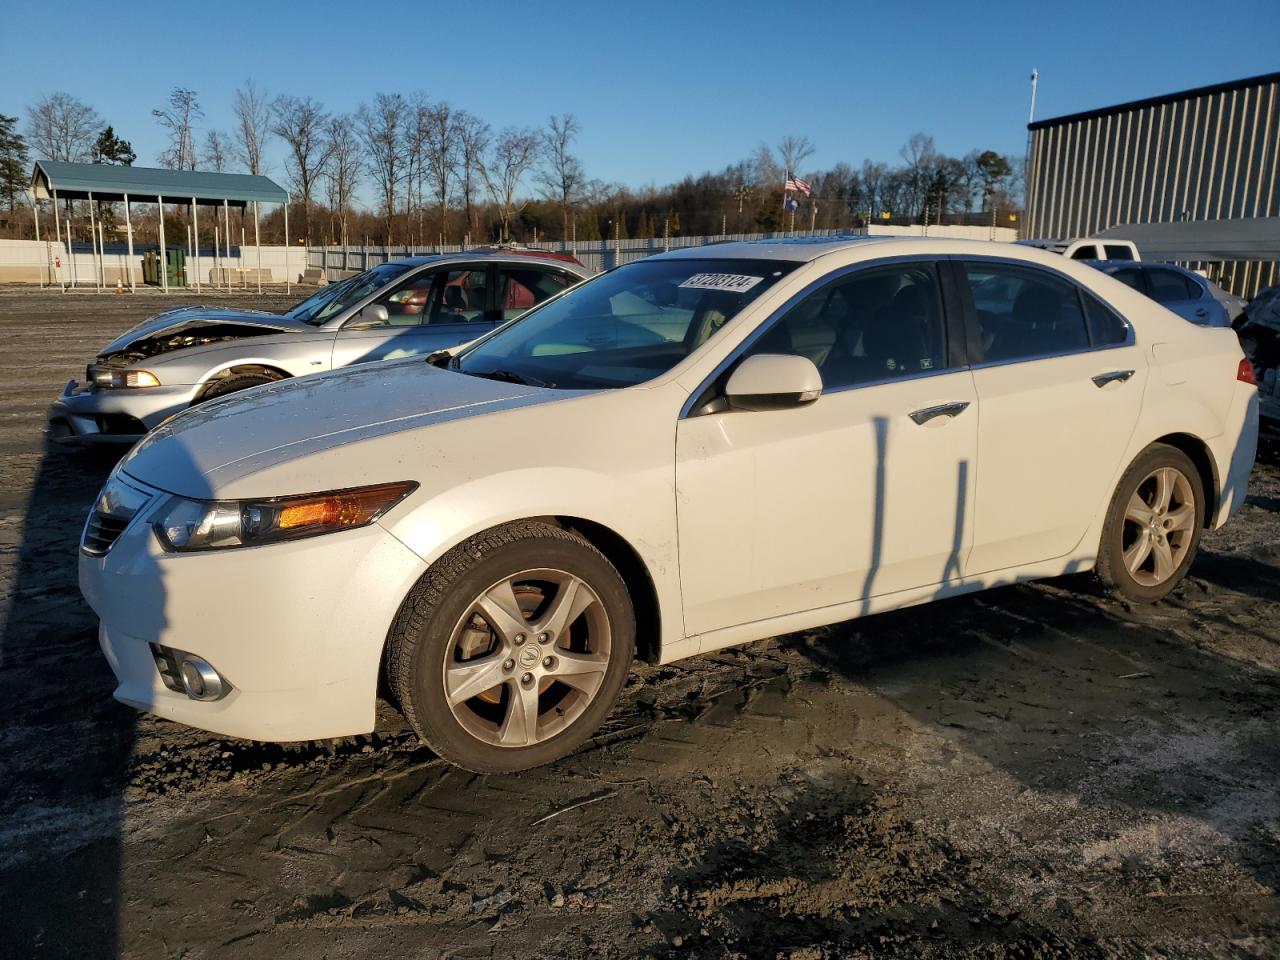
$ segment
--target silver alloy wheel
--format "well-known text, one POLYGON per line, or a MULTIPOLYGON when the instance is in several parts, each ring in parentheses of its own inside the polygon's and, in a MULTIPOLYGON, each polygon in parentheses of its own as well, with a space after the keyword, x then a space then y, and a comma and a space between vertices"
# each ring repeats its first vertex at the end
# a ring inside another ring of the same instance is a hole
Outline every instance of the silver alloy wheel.
POLYGON ((1187 477, 1176 468, 1164 466, 1155 469, 1138 484, 1125 507, 1122 546, 1124 564, 1131 577, 1140 585, 1150 587, 1159 585, 1171 578, 1186 556, 1194 540, 1196 517, 1196 505, 1192 486, 1187 477))
POLYGON ((568 728, 593 701, 605 678, 611 650, 611 631, 608 615, 599 597, 583 579, 559 569, 530 569, 500 580, 475 598, 454 629, 442 669, 446 701, 456 720, 469 734, 486 743, 503 747, 526 747, 546 740, 568 728))

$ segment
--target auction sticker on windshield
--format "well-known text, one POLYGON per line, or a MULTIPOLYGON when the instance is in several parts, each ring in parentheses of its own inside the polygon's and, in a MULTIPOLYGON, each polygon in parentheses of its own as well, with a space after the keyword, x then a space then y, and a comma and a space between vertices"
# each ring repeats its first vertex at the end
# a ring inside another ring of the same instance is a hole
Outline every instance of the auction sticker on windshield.
POLYGON ((699 273, 693 275, 678 286, 682 288, 718 290, 739 293, 748 291, 763 279, 762 277, 719 273, 699 273))

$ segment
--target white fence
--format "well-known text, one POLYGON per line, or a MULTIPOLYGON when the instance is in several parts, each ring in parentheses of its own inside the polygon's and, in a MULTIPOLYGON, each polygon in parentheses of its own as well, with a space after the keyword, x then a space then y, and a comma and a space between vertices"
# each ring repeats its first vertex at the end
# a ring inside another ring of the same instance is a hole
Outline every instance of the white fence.
MULTIPOLYGON (((132 272, 130 268, 127 245, 108 242, 100 254, 87 243, 75 243, 69 257, 65 241, 0 240, 0 283, 19 283, 88 288, 124 286, 143 284, 142 265, 144 252, 155 249, 155 244, 135 245, 132 272)), ((298 282, 307 265, 307 252, 303 247, 267 246, 240 246, 232 244, 229 257, 223 248, 215 252, 212 245, 202 245, 199 257, 187 255, 187 286, 192 287, 255 286, 260 264, 264 283, 298 282)))

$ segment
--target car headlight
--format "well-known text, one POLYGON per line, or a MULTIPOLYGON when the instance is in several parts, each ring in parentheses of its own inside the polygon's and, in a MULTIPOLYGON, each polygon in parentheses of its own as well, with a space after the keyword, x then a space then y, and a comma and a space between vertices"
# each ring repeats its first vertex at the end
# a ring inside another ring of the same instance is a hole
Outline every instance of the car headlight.
POLYGON ((157 537, 165 550, 178 552, 212 550, 251 546, 299 539, 368 525, 418 487, 417 482, 399 482, 296 496, 252 500, 200 501, 176 497, 170 499, 153 525, 157 537))
POLYGON ((143 370, 114 370, 102 367, 90 366, 87 372, 87 379, 96 386, 110 388, 136 388, 157 387, 162 384, 154 373, 143 370))

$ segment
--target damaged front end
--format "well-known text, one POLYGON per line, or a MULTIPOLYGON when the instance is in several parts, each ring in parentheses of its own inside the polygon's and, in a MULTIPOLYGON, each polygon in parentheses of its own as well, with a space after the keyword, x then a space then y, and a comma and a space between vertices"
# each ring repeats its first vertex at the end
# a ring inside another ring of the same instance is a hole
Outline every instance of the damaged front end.
POLYGON ((252 337, 279 334, 284 330, 253 324, 239 324, 223 322, 207 323, 196 321, 131 341, 125 347, 99 355, 87 370, 88 383, 104 386, 120 386, 111 380, 121 371, 149 358, 174 351, 252 337))

